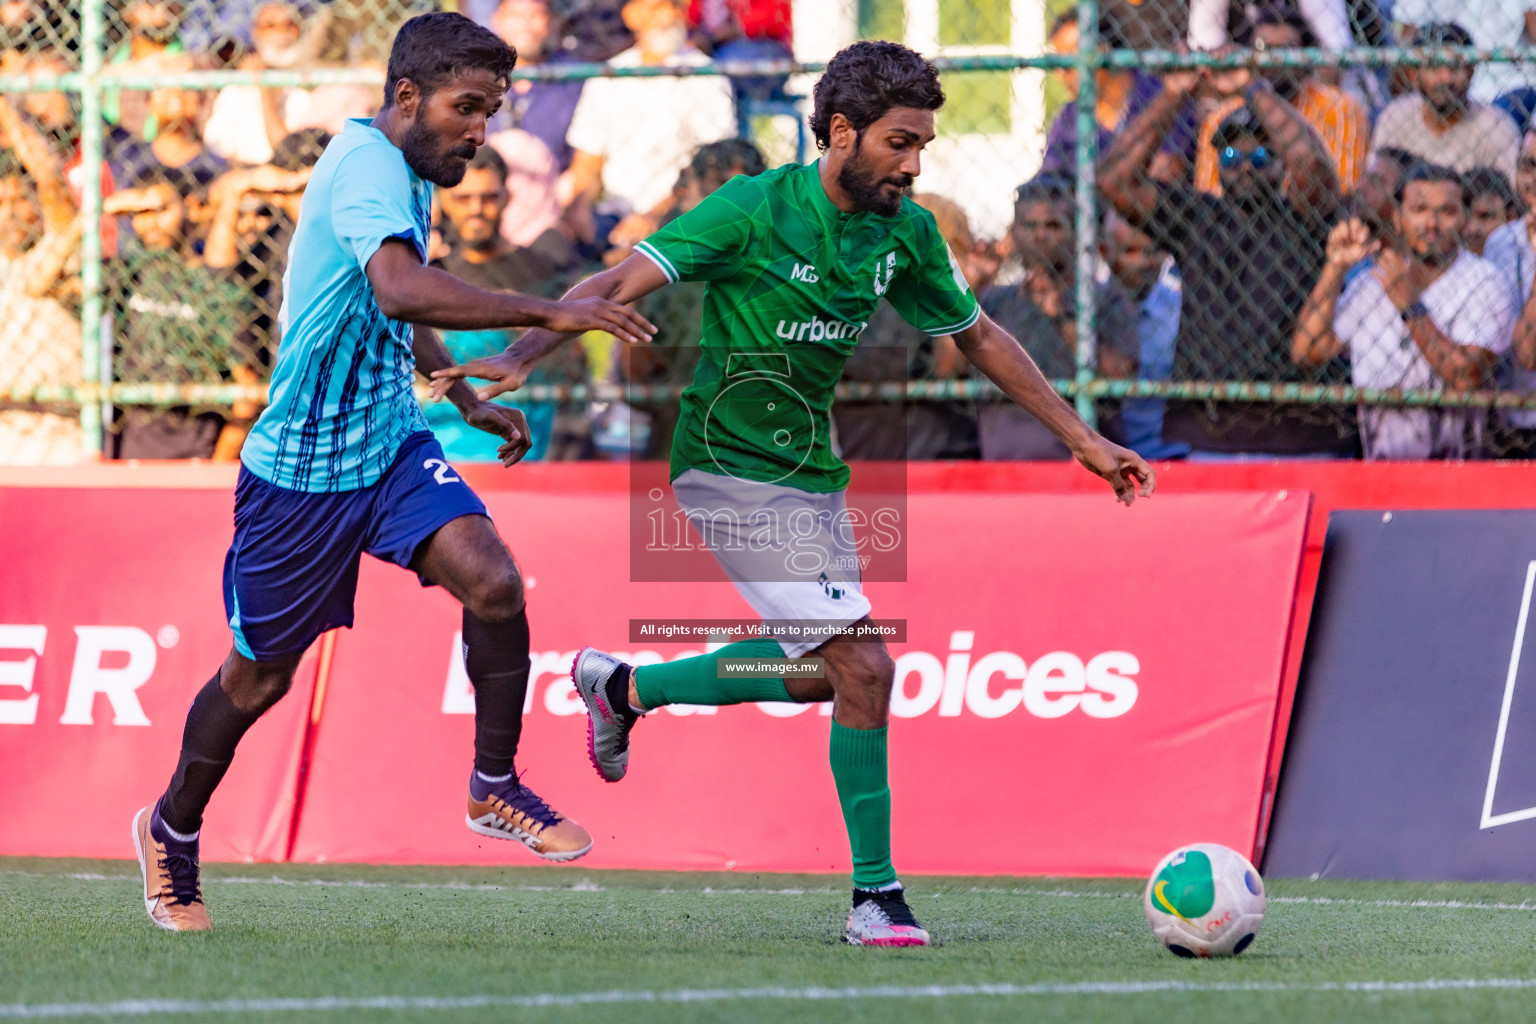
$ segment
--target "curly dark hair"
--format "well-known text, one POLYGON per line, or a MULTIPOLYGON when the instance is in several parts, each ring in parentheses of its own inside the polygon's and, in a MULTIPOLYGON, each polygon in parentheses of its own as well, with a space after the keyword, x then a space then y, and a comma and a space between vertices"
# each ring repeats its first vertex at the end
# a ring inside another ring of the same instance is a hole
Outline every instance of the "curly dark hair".
POLYGON ((897 43, 886 41, 860 41, 842 50, 835 55, 814 88, 814 111, 810 123, 818 148, 825 151, 830 143, 831 118, 841 112, 861 137, 865 129, 897 106, 936 111, 944 105, 945 97, 935 65, 917 52, 897 43))
POLYGON ((1409 169, 1397 187, 1394 198, 1399 208, 1403 203, 1407 188, 1410 184, 1419 182, 1431 184, 1453 184, 1458 186, 1464 207, 1470 203, 1470 197, 1465 179, 1462 174, 1447 166, 1422 161, 1409 169))
POLYGON ((759 175, 767 168, 764 158, 758 147, 749 140, 735 138, 721 140, 700 146, 692 158, 690 169, 695 176, 702 176, 709 173, 723 174, 739 166, 747 177, 759 175))
POLYGON ((288 134, 275 147, 271 163, 284 170, 293 171, 312 166, 316 163, 331 139, 331 135, 322 128, 304 128, 288 134))
POLYGON ((424 98, 463 72, 471 70, 488 70, 509 87, 517 56, 516 51, 494 33, 461 14, 439 11, 416 16, 406 21, 395 36, 388 61, 384 107, 391 107, 397 83, 406 78, 416 85, 424 98))
POLYGON ((1467 204, 1484 195, 1492 195, 1501 201, 1507 210, 1520 211, 1521 204, 1509 180, 1502 171, 1490 166, 1476 166, 1463 174, 1467 204))

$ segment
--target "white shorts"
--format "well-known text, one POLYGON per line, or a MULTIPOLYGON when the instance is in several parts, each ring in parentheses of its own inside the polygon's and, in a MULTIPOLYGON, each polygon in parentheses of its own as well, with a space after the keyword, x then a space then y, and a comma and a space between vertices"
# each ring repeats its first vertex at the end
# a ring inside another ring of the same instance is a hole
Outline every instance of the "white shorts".
POLYGON ((837 628, 849 626, 870 614, 871 606, 861 590, 858 552, 847 515, 845 492, 815 493, 777 484, 754 482, 689 468, 672 483, 678 503, 741 595, 774 631, 788 658, 799 658, 825 643, 837 628))

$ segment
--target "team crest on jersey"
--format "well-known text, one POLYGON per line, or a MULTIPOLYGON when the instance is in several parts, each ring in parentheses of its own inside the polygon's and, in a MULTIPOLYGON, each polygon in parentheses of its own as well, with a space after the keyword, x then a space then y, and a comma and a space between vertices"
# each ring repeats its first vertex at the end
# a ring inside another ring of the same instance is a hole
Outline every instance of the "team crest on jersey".
POLYGON ((892 250, 883 261, 878 261, 875 266, 873 286, 875 295, 882 296, 887 292, 893 280, 896 263, 896 253, 892 250))

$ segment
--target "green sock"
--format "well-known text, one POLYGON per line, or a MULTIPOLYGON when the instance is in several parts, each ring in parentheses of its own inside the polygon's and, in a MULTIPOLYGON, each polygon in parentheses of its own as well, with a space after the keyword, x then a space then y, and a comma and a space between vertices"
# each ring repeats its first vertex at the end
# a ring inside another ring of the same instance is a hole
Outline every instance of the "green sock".
POLYGON ((868 730, 851 729, 832 721, 829 760, 849 837, 853 866, 853 884, 859 888, 875 888, 893 883, 897 878, 891 858, 891 799, 887 776, 887 728, 868 730))
POLYGON ((643 706, 648 710, 668 704, 727 705, 762 701, 792 702, 781 676, 721 676, 717 667, 721 658, 737 659, 783 660, 785 656, 777 640, 758 639, 733 643, 711 653, 660 664, 638 666, 634 672, 635 686, 643 706))

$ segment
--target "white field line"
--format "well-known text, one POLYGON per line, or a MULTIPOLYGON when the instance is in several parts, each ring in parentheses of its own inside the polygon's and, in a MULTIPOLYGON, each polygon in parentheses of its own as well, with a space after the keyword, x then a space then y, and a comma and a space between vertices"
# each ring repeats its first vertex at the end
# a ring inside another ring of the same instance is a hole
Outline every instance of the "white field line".
POLYGON ((493 1008, 553 1008, 621 1004, 663 1004, 774 1001, 924 1000, 975 997, 1054 997, 1200 993, 1279 994, 1337 993, 1374 995, 1536 989, 1536 979, 1470 978, 1409 981, 1203 983, 1172 980, 1071 982, 1067 983, 838 987, 645 990, 535 994, 516 996, 477 995, 456 997, 408 996, 236 999, 199 1001, 185 1000, 128 1000, 92 1003, 0 1004, 0 1019, 40 1019, 234 1013, 281 1013, 360 1010, 463 1010, 493 1008))
MULTIPOLYGON (((407 882, 356 880, 290 879, 273 876, 210 876, 205 880, 213 885, 265 885, 291 887, 466 891, 580 893, 626 892, 675 895, 819 896, 844 894, 847 888, 745 888, 721 888, 706 886, 696 888, 610 889, 585 879, 566 885, 543 885, 449 882, 407 882)), ((1343 898, 1319 896, 1269 896, 1269 904, 1376 907, 1381 908, 1504 911, 1536 911, 1536 898, 1517 903, 1450 900, 1410 900, 1343 898)), ((964 892, 993 895, 1069 899, 1143 899, 1139 892, 973 886, 964 892)), ((77 881, 138 882, 138 875, 113 875, 86 872, 64 873, 0 871, 0 877, 22 877, 42 879, 66 878, 77 881)), ((947 894, 942 891, 921 893, 922 899, 938 899, 947 894)))
MULTIPOLYGON (((718 895, 821 895, 846 893, 846 888, 718 888, 712 887, 609 890, 586 879, 567 885, 545 885, 448 882, 406 882, 359 880, 291 879, 274 876, 213 876, 204 877, 204 882, 218 885, 270 885, 284 887, 298 887, 421 890, 598 893, 612 891, 630 891, 638 893, 718 895)), ((112 875, 88 872, 62 873, 0 871, 0 877, 23 877, 41 879, 65 878, 76 881, 139 882, 138 875, 112 875)))

